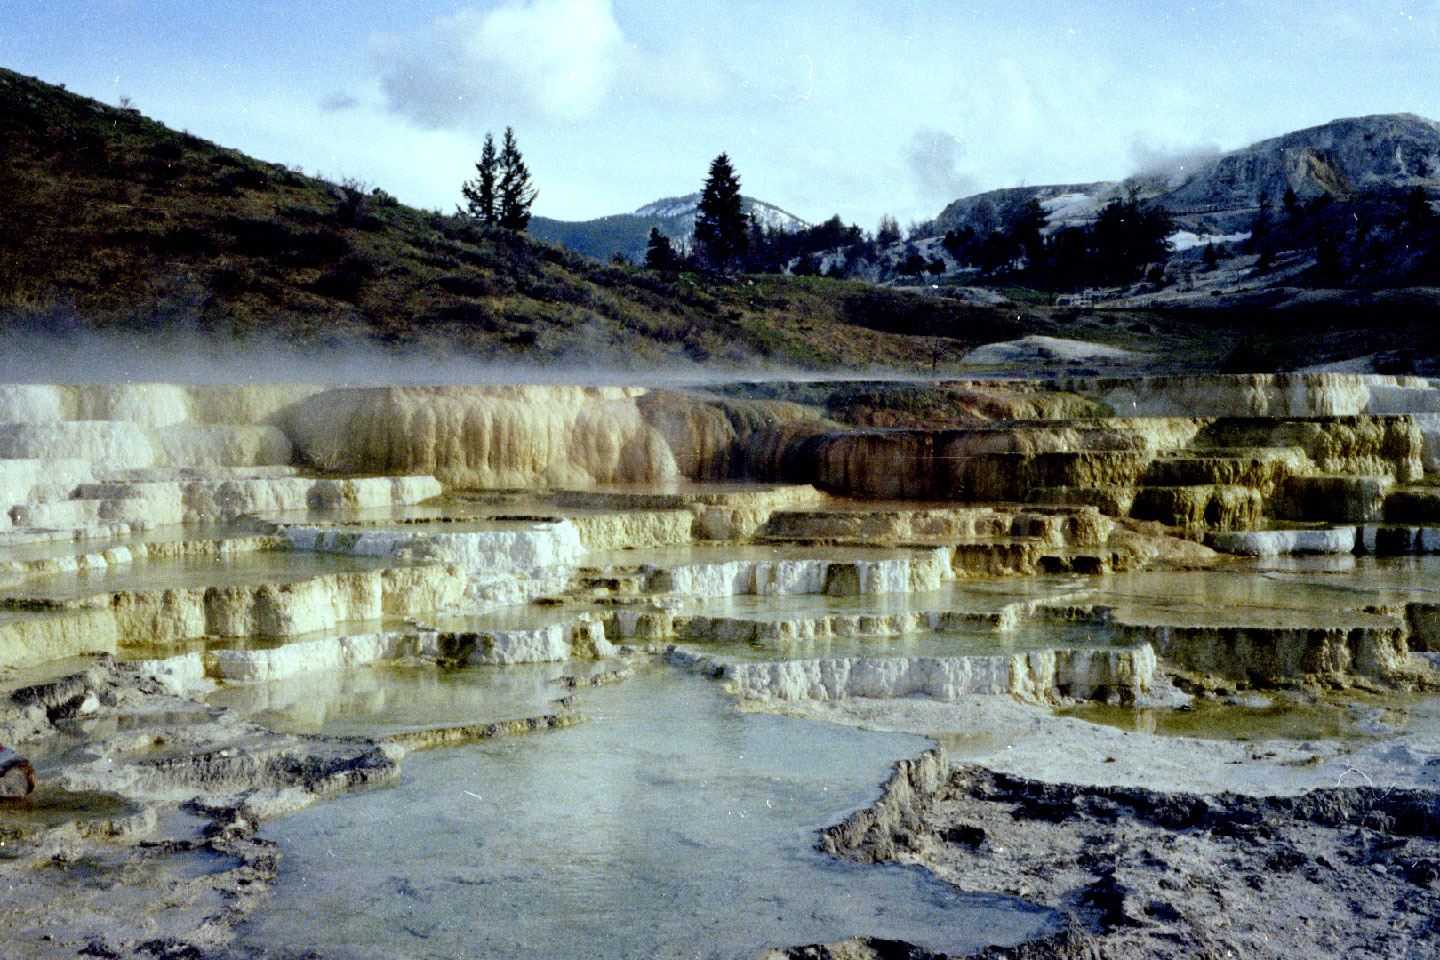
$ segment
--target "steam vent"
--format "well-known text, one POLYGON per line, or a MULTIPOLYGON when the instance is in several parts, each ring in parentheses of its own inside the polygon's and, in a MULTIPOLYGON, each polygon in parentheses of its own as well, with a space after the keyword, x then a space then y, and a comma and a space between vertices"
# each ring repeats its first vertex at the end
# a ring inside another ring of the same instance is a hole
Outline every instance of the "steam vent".
POLYGON ((0 818, 5 957, 643 957, 1418 958, 1440 954, 1440 390, 1416 377, 1296 374, 1125 379, 731 383, 712 387, 0 385, 0 742, 9 747, 0 818))

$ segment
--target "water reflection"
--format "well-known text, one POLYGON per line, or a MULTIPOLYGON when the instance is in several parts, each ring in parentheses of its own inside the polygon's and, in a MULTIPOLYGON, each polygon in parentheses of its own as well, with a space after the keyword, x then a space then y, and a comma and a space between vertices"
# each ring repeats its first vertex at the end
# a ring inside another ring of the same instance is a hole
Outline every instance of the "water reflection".
POLYGON ((964 895, 912 871, 841 864, 814 851, 815 829, 872 800, 892 761, 921 752, 927 741, 913 736, 870 733, 787 718, 732 712, 712 683, 661 669, 616 687, 592 690, 581 700, 587 723, 558 732, 411 757, 399 788, 354 795, 275 823, 266 831, 287 849, 276 902, 243 933, 248 944, 282 944, 338 957, 752 957, 769 945, 832 941, 859 934, 908 940, 960 955, 992 942, 1015 942, 1050 923, 1049 914, 1004 899, 964 895))

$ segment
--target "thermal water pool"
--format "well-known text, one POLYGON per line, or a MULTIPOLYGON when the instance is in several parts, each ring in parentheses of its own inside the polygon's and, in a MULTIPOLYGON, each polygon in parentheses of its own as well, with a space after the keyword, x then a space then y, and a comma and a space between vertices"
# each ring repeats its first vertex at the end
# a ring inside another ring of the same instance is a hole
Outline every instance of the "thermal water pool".
POLYGON ((1006 898, 966 895, 910 870, 846 864, 815 851, 816 830, 873 800, 893 761, 918 755, 929 743, 918 736, 872 733, 791 718, 735 712, 714 683, 666 668, 648 668, 626 683, 585 691, 578 705, 586 722, 560 731, 410 756, 398 786, 345 796, 267 825, 262 834, 280 842, 286 852, 272 902, 241 929, 241 946, 314 950, 335 958, 587 957, 754 957, 767 946, 832 941, 854 935, 902 939, 937 950, 964 955, 991 943, 1013 944, 1049 929, 1053 914, 1006 898))

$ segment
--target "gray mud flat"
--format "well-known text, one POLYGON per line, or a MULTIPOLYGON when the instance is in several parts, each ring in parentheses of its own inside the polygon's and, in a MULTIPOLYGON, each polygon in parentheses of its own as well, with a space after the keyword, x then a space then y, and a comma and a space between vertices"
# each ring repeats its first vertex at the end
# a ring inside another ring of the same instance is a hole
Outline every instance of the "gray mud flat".
MULTIPOLYGON (((986 956, 1062 960, 1223 957, 1268 958, 1331 957, 1419 960, 1440 951, 1440 799, 1431 791, 1369 787, 1321 789, 1290 798, 1170 793, 1135 787, 1081 787, 1000 774, 975 765, 949 766, 939 753, 899 766, 880 803, 825 832, 822 844, 836 854, 864 862, 898 862, 922 866, 966 890, 1014 894, 1069 915, 1071 927, 1015 950, 996 950, 986 956)), ((786 957, 833 956, 829 947, 791 949, 786 957)), ((875 943, 856 942, 851 956, 884 956, 875 943)), ((920 948, 905 956, 929 956, 920 948)))

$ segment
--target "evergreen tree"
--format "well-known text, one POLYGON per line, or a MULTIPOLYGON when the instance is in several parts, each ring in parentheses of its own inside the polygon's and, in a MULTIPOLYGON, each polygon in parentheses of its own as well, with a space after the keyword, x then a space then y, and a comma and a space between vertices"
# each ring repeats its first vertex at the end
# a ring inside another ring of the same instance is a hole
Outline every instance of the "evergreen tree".
POLYGON ((1217 249, 1212 241, 1206 244, 1202 259, 1204 265, 1207 270, 1213 270, 1217 267, 1219 258, 1217 249))
POLYGON ((1282 206, 1287 218, 1293 218, 1299 215, 1303 211, 1298 196, 1292 187, 1287 187, 1282 197, 1282 206))
POLYGON ((1404 219, 1407 224, 1416 227, 1426 226, 1436 218, 1424 189, 1417 185, 1406 195, 1404 219))
POLYGON ((1032 196, 1019 204, 1016 208, 1009 212, 1007 230, 1010 240, 1031 265, 1037 264, 1043 255, 1044 247, 1043 232, 1048 223, 1048 217, 1038 198, 1032 196))
POLYGON ((695 221, 695 237, 701 252, 712 266, 722 270, 732 268, 746 251, 748 236, 748 222, 742 210, 739 179, 727 155, 723 153, 713 160, 704 186, 695 221))
POLYGON ((875 238, 876 243, 883 247, 898 242, 901 238, 901 231, 897 220, 892 215, 882 215, 875 238))
POLYGON ((1254 273, 1257 275, 1263 275, 1268 273, 1272 269, 1275 259, 1275 248, 1271 245, 1267 243, 1260 248, 1259 256, 1254 267, 1254 273))
POLYGON ((530 207, 538 193, 530 184, 530 174, 516 143, 512 128, 507 127, 498 161, 499 181, 499 201, 498 224, 503 228, 522 232, 527 227, 531 216, 530 207))
POLYGON ((658 228, 652 227, 647 243, 647 247, 644 264, 646 268, 658 270, 673 270, 677 268, 679 260, 669 238, 660 232, 658 228))
POLYGON ((1320 280, 1328 285, 1338 285, 1342 279, 1340 242, 1331 230, 1322 228, 1317 234, 1315 247, 1316 271, 1320 280))
POLYGON ((1101 210, 1090 230, 1095 256, 1095 277, 1105 282, 1130 282, 1147 264, 1166 260, 1170 251, 1169 234, 1174 230, 1169 217, 1161 207, 1141 201, 1116 199, 1101 210))
POLYGON ((497 223, 496 185, 498 162, 493 135, 487 132, 480 160, 476 164, 477 176, 475 180, 468 181, 462 185, 462 192, 467 202, 467 209, 470 216, 479 220, 487 226, 497 223))

